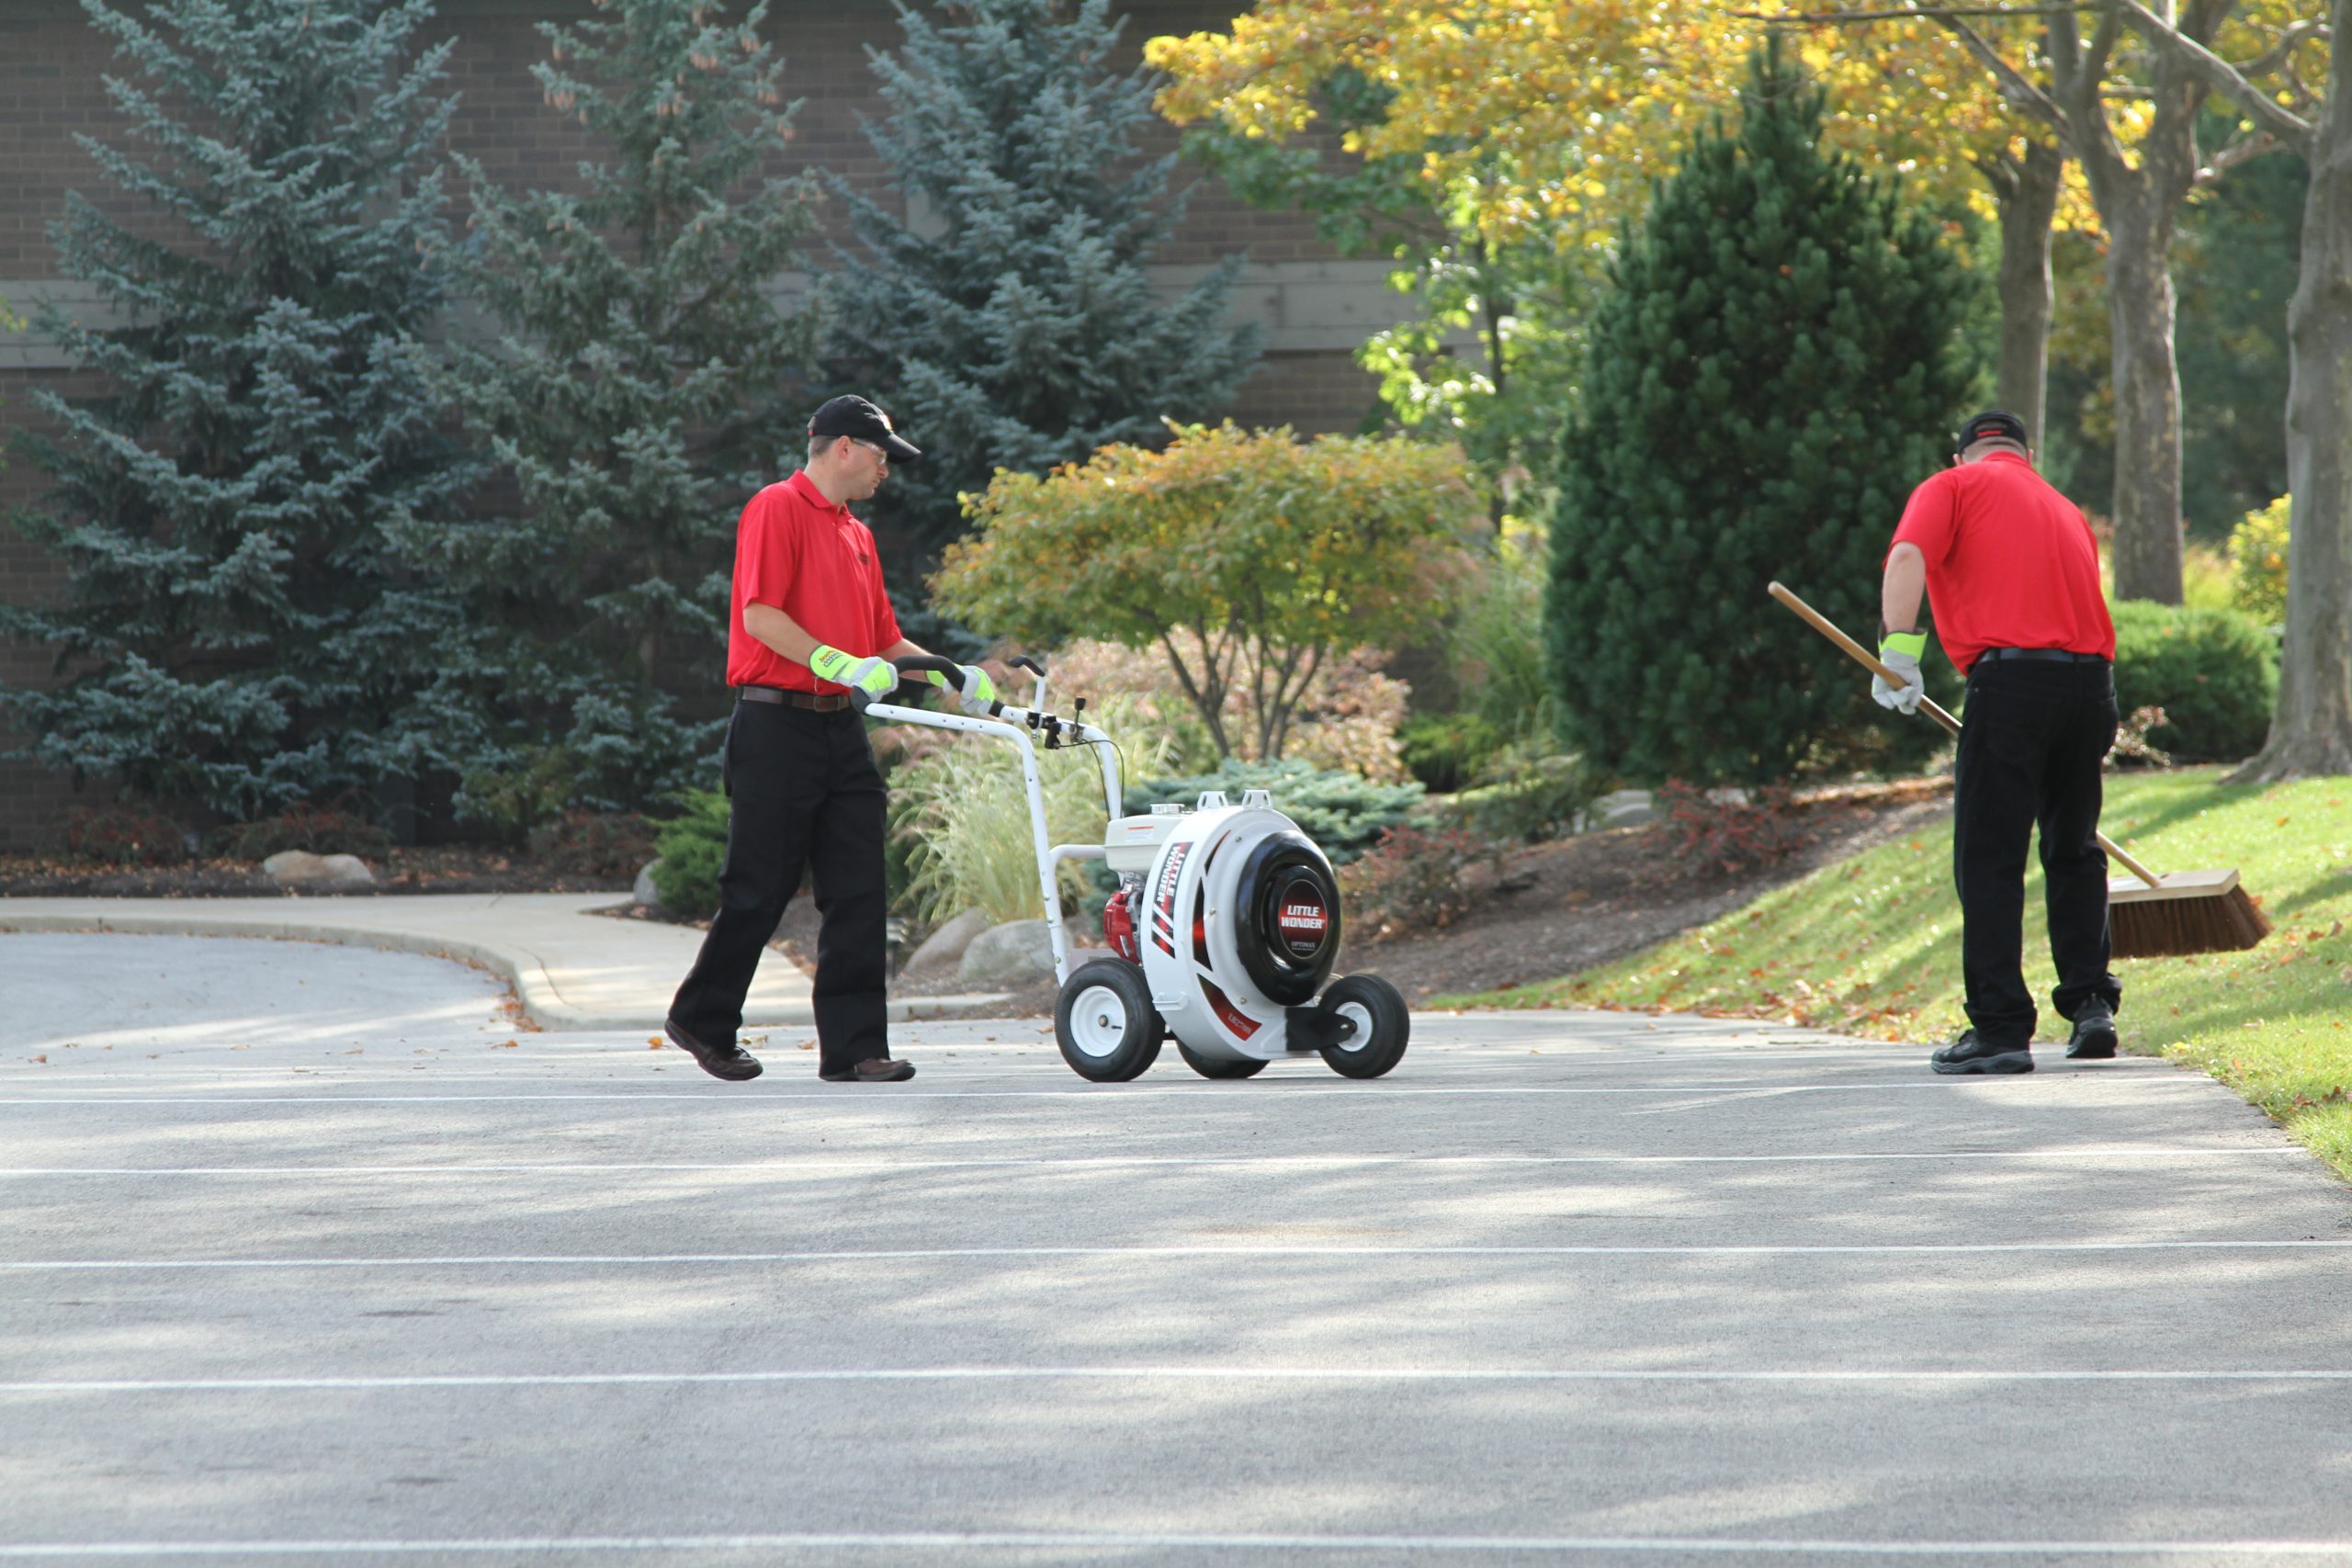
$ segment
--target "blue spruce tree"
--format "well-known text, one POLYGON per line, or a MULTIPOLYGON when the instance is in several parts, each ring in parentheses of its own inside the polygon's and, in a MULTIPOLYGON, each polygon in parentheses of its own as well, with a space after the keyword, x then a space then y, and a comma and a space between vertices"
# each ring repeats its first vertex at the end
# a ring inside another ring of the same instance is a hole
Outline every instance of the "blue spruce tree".
POLYGON ((864 248, 828 280, 836 309, 832 352, 838 386, 869 394, 905 423, 924 453, 876 498, 876 513, 902 552, 926 558, 964 530, 958 493, 983 491, 997 468, 1038 473, 1113 442, 1156 443, 1164 417, 1196 421, 1227 400, 1257 360, 1256 330, 1220 324, 1241 258, 1230 257, 1172 302, 1154 298, 1143 264, 1183 213, 1184 195, 1168 192, 1174 156, 1139 161, 1136 133, 1153 118, 1146 73, 1114 73, 1107 61, 1122 31, 1103 0, 966 0, 932 16, 899 4, 904 45, 872 61, 892 114, 866 130, 910 210, 906 221, 836 181, 864 248))
MULTIPOLYGON (((1738 129, 1702 134, 1623 249, 1588 330, 1581 405, 1565 438, 1544 633, 1567 740, 1601 771, 1644 780, 1747 783, 1782 779, 1805 763, 1896 764, 1916 761, 1941 739, 1933 726, 1878 710, 1851 661, 1766 596, 1769 581, 1781 580, 1860 637, 1876 633, 1880 562, 1911 488, 1940 466, 1977 372, 1964 338, 1973 285, 1928 219, 1901 204, 1898 189, 1819 145, 1821 96, 1783 62, 1777 43, 1755 63, 1738 129)), ((1929 692, 1944 697, 1954 684, 1948 664, 1929 660, 1929 692)))
POLYGON ((434 161, 455 100, 439 93, 447 45, 413 51, 426 0, 155 0, 132 13, 85 0, 85 12, 137 69, 106 86, 129 131, 122 146, 80 138, 107 180, 158 221, 132 229, 76 195, 51 231, 64 275, 92 285, 130 324, 96 329, 48 310, 43 323, 104 387, 87 400, 35 392, 54 430, 27 446, 54 482, 44 504, 18 513, 17 526, 64 563, 67 582, 57 603, 0 606, 0 630, 55 647, 62 684, 6 692, 43 764, 114 778, 151 795, 244 817, 292 800, 413 779, 436 763, 421 698, 450 616, 439 596, 401 571, 388 536, 402 517, 440 509, 466 479, 463 456, 435 431, 435 400, 403 342, 439 310, 442 187, 434 161))
POLYGON ((603 155, 581 167, 583 190, 505 193, 460 158, 474 196, 461 280, 493 328, 454 344, 447 386, 469 427, 489 444, 505 487, 466 514, 412 530, 408 545, 468 605, 472 630, 452 655, 441 694, 456 742, 470 748, 459 807, 516 829, 566 805, 634 808, 695 780, 716 754, 716 725, 683 713, 664 680, 719 680, 735 521, 749 496, 800 460, 816 350, 813 322, 770 295, 812 224, 813 181, 779 173, 794 108, 777 90, 784 62, 762 36, 765 6, 734 16, 715 0, 597 0, 583 21, 540 25, 552 56, 533 67, 551 109, 583 124, 603 155))

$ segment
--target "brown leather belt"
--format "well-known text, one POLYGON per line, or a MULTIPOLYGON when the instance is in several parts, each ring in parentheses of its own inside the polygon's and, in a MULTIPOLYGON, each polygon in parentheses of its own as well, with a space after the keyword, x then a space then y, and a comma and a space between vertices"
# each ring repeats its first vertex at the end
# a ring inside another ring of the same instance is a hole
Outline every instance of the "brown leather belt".
POLYGON ((745 686, 736 689, 740 700, 788 705, 820 712, 840 711, 852 705, 848 694, 816 694, 763 686, 745 686))

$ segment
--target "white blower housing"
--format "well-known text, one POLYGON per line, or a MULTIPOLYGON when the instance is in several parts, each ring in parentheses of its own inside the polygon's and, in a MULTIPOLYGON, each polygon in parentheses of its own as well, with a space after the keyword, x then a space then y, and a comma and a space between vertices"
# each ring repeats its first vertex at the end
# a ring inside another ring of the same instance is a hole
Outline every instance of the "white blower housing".
MULTIPOLYGON (((1099 728, 1042 711, 999 705, 988 720, 880 705, 865 706, 869 716, 1009 737, 1020 744, 1057 980, 1057 1038, 1066 1062, 1094 1081, 1125 1081, 1149 1068, 1169 1035, 1193 1070, 1212 1078, 1250 1077, 1273 1060, 1315 1055, 1349 1077, 1378 1077, 1399 1063, 1409 1042, 1409 1013, 1395 987, 1374 975, 1330 979, 1344 932, 1338 884, 1327 855, 1262 790, 1249 790, 1236 806, 1220 791, 1204 794, 1193 809, 1165 804, 1144 815, 1125 816, 1115 750, 1099 728), (1103 844, 1048 846, 1033 733, 1050 749, 1068 744, 1095 745, 1104 778, 1108 822, 1103 844), (1112 954, 1070 968, 1053 869, 1061 860, 1102 858, 1122 883, 1103 918, 1112 954)), ((899 660, 901 671, 937 670, 956 680, 950 660, 899 660)), ((1042 702, 1044 672, 1027 659, 1014 660, 1036 671, 1042 702)))

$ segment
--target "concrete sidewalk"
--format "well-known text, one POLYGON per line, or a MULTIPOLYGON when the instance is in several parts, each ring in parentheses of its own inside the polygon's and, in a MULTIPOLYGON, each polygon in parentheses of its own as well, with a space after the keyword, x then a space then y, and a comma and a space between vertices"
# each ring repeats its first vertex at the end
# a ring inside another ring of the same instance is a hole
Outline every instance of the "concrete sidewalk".
MULTIPOLYGON (((660 1030, 672 995, 694 962, 702 934, 693 928, 599 915, 628 901, 609 893, 366 897, 287 897, 204 899, 0 898, 0 932, 106 932, 260 938, 356 945, 448 957, 479 965, 509 980, 528 1020, 547 1030, 660 1030)), ((813 1023, 809 978, 781 953, 768 952, 744 1009, 746 1028, 813 1023)), ((1003 997, 986 995, 893 999, 893 1021, 953 1016, 1000 1004, 1003 997)))

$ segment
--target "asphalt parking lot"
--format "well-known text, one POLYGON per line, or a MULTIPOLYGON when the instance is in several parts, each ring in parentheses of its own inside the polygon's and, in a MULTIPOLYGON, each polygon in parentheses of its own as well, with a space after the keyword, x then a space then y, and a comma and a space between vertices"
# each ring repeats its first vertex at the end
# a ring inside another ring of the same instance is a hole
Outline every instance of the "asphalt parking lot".
POLYGON ((928 1022, 895 1032, 921 1075, 903 1086, 820 1085, 798 1029, 757 1043, 768 1076, 727 1086, 637 1034, 518 1033, 485 976, 412 953, 187 937, 0 935, 0 1559, 1222 1564, 1739 1561, 2352 1562, 2352 1191, 2224 1089, 2150 1059, 2071 1066, 2051 1047, 2028 1078, 1935 1078, 1922 1051, 1745 1023, 1575 1012, 1416 1018, 1415 1047, 1390 1078, 1357 1084, 1304 1062, 1239 1083, 1198 1080, 1174 1056, 1123 1087, 1080 1081, 1036 1021, 928 1022))

